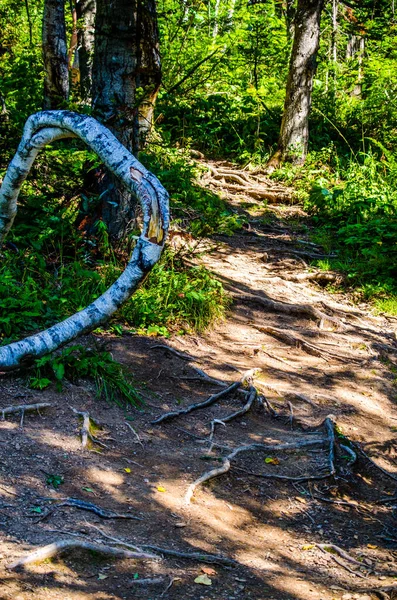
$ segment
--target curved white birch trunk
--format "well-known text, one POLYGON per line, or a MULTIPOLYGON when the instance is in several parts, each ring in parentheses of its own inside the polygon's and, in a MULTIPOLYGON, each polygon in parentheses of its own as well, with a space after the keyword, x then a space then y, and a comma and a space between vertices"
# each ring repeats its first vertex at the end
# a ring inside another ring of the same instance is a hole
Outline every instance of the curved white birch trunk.
POLYGON ((45 145, 59 139, 69 137, 78 137, 95 151, 111 172, 115 174, 140 203, 143 211, 143 229, 126 269, 111 287, 101 296, 87 307, 72 316, 42 332, 0 348, 0 370, 10 370, 19 367, 22 361, 48 353, 67 343, 82 334, 90 331, 108 319, 133 293, 146 274, 159 259, 164 245, 169 223, 169 199, 168 194, 156 177, 147 170, 116 138, 109 130, 91 117, 66 111, 44 111, 33 115, 27 120, 19 147, 9 166, 0 189, 0 244, 11 227, 17 211, 17 200, 22 183, 26 178, 37 154, 45 145))

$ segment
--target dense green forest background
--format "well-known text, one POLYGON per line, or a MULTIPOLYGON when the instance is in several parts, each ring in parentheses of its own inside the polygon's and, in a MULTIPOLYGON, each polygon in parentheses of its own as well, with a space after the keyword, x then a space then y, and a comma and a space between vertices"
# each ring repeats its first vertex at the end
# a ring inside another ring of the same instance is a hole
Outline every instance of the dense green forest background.
MULTIPOLYGON (((304 164, 283 163, 271 176, 294 186, 296 203, 300 202, 310 218, 300 224, 333 258, 315 263, 323 269, 336 269, 346 275, 343 285, 360 299, 371 299, 379 309, 397 314, 396 264, 397 252, 397 156, 396 44, 397 22, 394 0, 371 0, 325 3, 321 22, 321 38, 312 98, 309 153, 304 164)), ((266 166, 276 147, 282 115, 292 37, 291 16, 295 3, 273 0, 259 2, 234 0, 160 0, 158 4, 163 80, 156 105, 155 135, 139 159, 157 175, 171 194, 174 225, 188 230, 196 238, 216 233, 228 236, 243 225, 245 220, 216 195, 196 185, 197 166, 190 159, 192 149, 202 152, 207 158, 227 159, 249 168, 266 166)), ((42 153, 20 198, 20 215, 3 251, 0 269, 0 331, 3 343, 22 333, 54 321, 82 307, 106 288, 126 262, 131 243, 113 247, 104 225, 99 219, 90 235, 83 235, 78 225, 99 199, 84 189, 84 176, 98 165, 96 157, 77 142, 57 144, 42 153)), ((0 117, 0 172, 2 176, 15 150, 26 118, 42 108, 43 70, 41 35, 43 4, 42 0, 0 0, 0 87, 2 110, 0 117)), ((167 335, 170 327, 178 331, 204 327, 226 308, 227 302, 221 286, 206 269, 186 266, 182 256, 167 252, 138 293, 127 303, 111 327, 118 333, 123 325, 151 333, 167 335)), ((73 89, 66 109, 90 113, 90 109, 73 89)), ((72 31, 72 13, 67 11, 68 40, 72 31)))

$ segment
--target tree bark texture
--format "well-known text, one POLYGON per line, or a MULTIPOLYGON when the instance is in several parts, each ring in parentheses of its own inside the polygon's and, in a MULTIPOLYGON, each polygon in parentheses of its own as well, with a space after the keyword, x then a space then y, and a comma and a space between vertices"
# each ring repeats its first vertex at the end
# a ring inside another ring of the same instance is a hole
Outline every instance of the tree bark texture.
POLYGON ((278 145, 277 155, 279 161, 291 161, 298 164, 304 162, 308 150, 309 130, 309 117, 311 102, 313 80, 316 69, 316 59, 319 46, 321 14, 325 0, 298 0, 294 25, 294 38, 290 61, 286 92, 286 98, 278 145))
MULTIPOLYGON (((161 70, 159 50, 156 5, 155 0, 97 0, 97 6, 95 30, 95 49, 93 67, 93 81, 92 98, 94 113, 116 136, 129 151, 136 154, 144 144, 152 126, 154 105, 161 82, 161 70)), ((115 240, 123 238, 135 222, 135 207, 129 195, 124 193, 112 177, 105 176, 102 182, 103 206, 102 217, 107 226, 111 239, 115 240)))
POLYGON ((91 102, 92 79, 92 71, 94 50, 95 28, 96 0, 79 0, 76 2, 77 22, 77 50, 76 55, 79 72, 79 80, 80 94, 82 101, 91 102))
POLYGON ((55 109, 60 107, 68 100, 69 90, 68 55, 66 40, 65 9, 65 0, 45 0, 44 5, 42 32, 42 48, 44 68, 44 100, 43 105, 45 109, 55 109))
POLYGON ((12 226, 17 210, 17 200, 21 186, 28 174, 36 156, 41 148, 55 140, 68 137, 78 137, 97 153, 107 167, 127 188, 139 200, 143 214, 143 228, 130 260, 125 270, 117 280, 106 292, 87 307, 63 321, 42 332, 0 348, 0 371, 8 370, 19 367, 24 360, 46 354, 67 343, 83 333, 90 331, 105 321, 130 297, 144 277, 160 257, 169 225, 169 201, 167 193, 155 176, 148 171, 115 137, 109 130, 91 117, 66 111, 44 111, 31 116, 26 123, 21 142, 15 155, 8 168, 0 190, 0 243, 12 226))

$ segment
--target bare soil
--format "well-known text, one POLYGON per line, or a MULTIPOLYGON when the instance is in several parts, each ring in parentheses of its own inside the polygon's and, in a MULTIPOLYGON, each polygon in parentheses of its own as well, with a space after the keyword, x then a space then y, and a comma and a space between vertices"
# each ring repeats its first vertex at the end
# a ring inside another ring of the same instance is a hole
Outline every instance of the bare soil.
MULTIPOLYGON (((41 392, 29 390, 21 377, 3 375, 0 381, 0 409, 10 405, 50 402, 50 408, 26 414, 23 429, 16 414, 0 422, 0 526, 1 530, 0 599, 28 600, 33 597, 49 600, 180 599, 334 600, 392 598, 397 572, 396 500, 384 503, 397 493, 395 383, 396 319, 374 314, 367 305, 353 306, 347 294, 328 292, 324 283, 294 277, 310 271, 304 263, 324 251, 310 244, 301 222, 306 217, 298 207, 275 205, 269 210, 245 193, 243 198, 225 187, 224 192, 232 207, 245 212, 250 223, 241 233, 209 241, 212 249, 199 259, 222 279, 233 300, 227 319, 202 335, 174 336, 167 340, 139 336, 107 337, 108 346, 115 358, 132 369, 146 402, 142 410, 124 409, 96 400, 90 383, 67 384, 61 394, 50 388, 41 392), (236 561, 229 566, 167 556, 157 561, 113 558, 77 549, 14 572, 6 566, 40 546, 66 539, 112 543, 97 530, 140 547, 150 545, 180 551, 218 554, 236 561), (189 506, 183 501, 189 484, 206 471, 220 465, 219 459, 236 447, 252 443, 290 444, 321 434, 323 421, 330 414, 343 434, 357 445, 357 461, 348 450, 335 456, 336 474, 322 478, 328 463, 325 449, 249 453, 232 462, 231 471, 198 488, 189 506), (210 422, 240 409, 245 398, 236 391, 209 407, 155 426, 151 422, 166 411, 181 409, 222 389, 218 385, 202 380, 195 367, 226 383, 238 381, 246 370, 256 369, 255 384, 275 412, 254 407, 248 414, 216 428, 214 450, 209 454, 210 422), (88 412, 102 427, 95 433, 106 446, 81 447, 81 422, 71 408, 88 412), (57 506, 53 501, 76 497, 108 510, 138 517, 142 520, 106 518, 72 506, 57 506), (332 543, 348 553, 359 565, 329 550, 332 543), (50 474, 65 478, 57 490, 46 482, 50 474), (304 305, 315 307, 330 319, 310 317, 304 305), (293 336, 296 343, 282 342, 276 332, 293 336), (206 574, 212 585, 195 583, 196 577, 206 574), (187 360, 167 351, 167 346, 193 358, 187 360), (162 578, 158 583, 139 581, 162 578)), ((83 341, 92 344, 93 335, 83 341)))

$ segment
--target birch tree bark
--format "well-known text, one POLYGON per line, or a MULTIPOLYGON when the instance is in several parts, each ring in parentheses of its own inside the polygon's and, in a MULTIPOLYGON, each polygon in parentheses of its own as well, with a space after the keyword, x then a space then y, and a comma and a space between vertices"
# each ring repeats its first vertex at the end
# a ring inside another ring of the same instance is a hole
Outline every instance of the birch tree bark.
POLYGON ((44 68, 44 100, 43 105, 45 109, 55 109, 61 107, 63 103, 67 101, 69 92, 68 56, 66 40, 65 9, 65 0, 45 0, 44 5, 42 32, 42 49, 44 68))
MULTIPOLYGON (((159 51, 156 6, 155 0, 97 0, 97 8, 95 26, 95 48, 93 65, 92 92, 94 114, 102 122, 107 125, 120 141, 130 152, 137 154, 144 143, 152 125, 154 104, 157 96, 161 80, 161 71, 159 51)), ((112 240, 121 240, 133 226, 135 219, 135 207, 129 195, 125 193, 112 176, 105 176, 101 183, 101 191, 103 199, 102 217, 107 226, 112 240)))
POLYGON ((289 161, 299 164, 303 163, 307 155, 309 135, 309 117, 311 102, 313 80, 316 69, 316 59, 319 46, 320 32, 320 21, 324 0, 298 0, 294 24, 294 38, 290 61, 286 92, 286 96, 282 121, 277 151, 269 162, 269 170, 275 169, 280 162, 289 161))
POLYGON ((109 130, 91 117, 66 111, 44 111, 31 116, 26 123, 21 142, 15 155, 8 168, 0 190, 0 243, 12 226, 17 210, 17 201, 20 189, 40 149, 55 140, 70 137, 79 137, 92 149, 96 152, 107 167, 139 201, 143 212, 143 228, 130 260, 125 270, 117 280, 106 292, 87 307, 72 316, 42 332, 0 348, 0 370, 4 371, 16 368, 26 360, 46 354, 69 342, 78 336, 93 329, 106 320, 132 295, 138 285, 160 257, 169 225, 169 211, 168 194, 154 175, 147 171, 139 162, 115 137, 109 130))
POLYGON ((76 8, 78 24, 77 37, 77 57, 80 76, 80 94, 82 101, 91 102, 92 79, 92 71, 94 48, 95 28, 96 0, 78 0, 76 3, 76 8))

